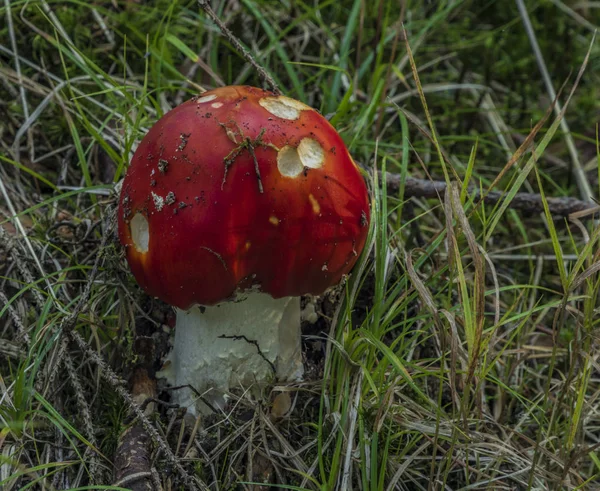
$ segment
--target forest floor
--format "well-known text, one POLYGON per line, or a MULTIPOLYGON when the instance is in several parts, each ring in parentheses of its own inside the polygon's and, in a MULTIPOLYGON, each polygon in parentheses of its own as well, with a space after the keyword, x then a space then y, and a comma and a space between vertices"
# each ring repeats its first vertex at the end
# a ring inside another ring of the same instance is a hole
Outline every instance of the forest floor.
POLYGON ((213 0, 212 9, 285 94, 316 108, 337 127, 372 190, 372 221, 366 248, 346 285, 313 300, 318 317, 302 326, 306 377, 301 383, 273 385, 259 397, 234 392, 225 410, 195 419, 171 403, 166 382, 153 380, 172 339, 173 309, 145 294, 134 281, 115 233, 115 184, 122 179, 138 142, 157 119, 170 109, 209 88, 233 84, 265 86, 265 81, 196 0, 65 0, 4 0, 0 12, 0 489, 162 489, 566 490, 600 489, 600 233, 598 209, 600 162, 600 43, 595 35, 600 23, 599 2, 556 0, 324 0, 213 0))

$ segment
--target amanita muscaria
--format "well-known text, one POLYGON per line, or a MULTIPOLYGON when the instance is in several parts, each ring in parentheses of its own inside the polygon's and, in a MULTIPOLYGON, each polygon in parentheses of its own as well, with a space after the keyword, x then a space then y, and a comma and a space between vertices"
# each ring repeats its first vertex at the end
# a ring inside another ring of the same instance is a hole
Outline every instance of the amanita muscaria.
MULTIPOLYGON (((322 293, 350 272, 365 244, 370 216, 366 184, 339 135, 321 114, 300 102, 253 87, 229 86, 205 92, 165 114, 148 132, 137 149, 124 180, 120 197, 119 234, 131 269, 138 283, 150 294, 178 308, 174 346, 170 359, 174 384, 190 384, 218 405, 228 389, 262 385, 270 380, 299 380, 303 373, 300 339, 300 295, 322 293)), ((183 390, 176 399, 192 408, 193 392, 183 390)))

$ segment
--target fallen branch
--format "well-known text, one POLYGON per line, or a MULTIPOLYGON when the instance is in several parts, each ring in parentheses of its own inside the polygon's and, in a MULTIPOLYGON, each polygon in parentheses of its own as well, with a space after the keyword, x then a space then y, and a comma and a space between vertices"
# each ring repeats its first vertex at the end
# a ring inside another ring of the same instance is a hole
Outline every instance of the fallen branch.
MULTIPOLYGON (((550 213, 556 217, 567 217, 577 214, 576 218, 591 218, 600 210, 600 206, 596 203, 583 201, 575 198, 567 197, 547 197, 546 199, 550 213)), ((443 201, 447 184, 443 181, 434 181, 423 179, 407 178, 404 183, 404 197, 438 198, 443 201)), ((544 209, 542 198, 540 194, 522 192, 515 195, 509 204, 509 208, 532 214, 542 213, 544 209)), ((396 193, 400 190, 401 180, 400 174, 387 173, 386 177, 387 193, 396 193)), ((493 205, 499 202, 507 195, 503 192, 492 191, 483 196, 484 203, 493 205)), ((481 200, 481 194, 478 189, 470 188, 475 204, 481 200)))
POLYGON ((209 488, 201 481, 195 477, 191 477, 182 465, 179 458, 175 455, 165 440, 154 426, 150 420, 144 413, 142 408, 136 403, 134 398, 124 386, 124 382, 113 370, 97 352, 91 348, 78 332, 73 330, 68 333, 71 338, 80 348, 98 367, 100 371, 100 375, 112 386, 114 391, 124 400, 130 410, 138 419, 146 433, 163 453, 170 464, 177 470, 178 474, 185 484, 185 488, 190 490, 199 489, 202 491, 209 491, 209 488))
MULTIPOLYGON (((134 491, 148 491, 156 487, 153 478, 151 452, 152 454, 152 440, 142 423, 136 420, 122 432, 119 438, 119 443, 115 454, 114 479, 114 486, 125 486, 134 491)), ((133 374, 130 381, 131 390, 135 403, 142 405, 147 399, 156 398, 156 381, 150 378, 147 371, 139 367, 133 374)), ((147 417, 152 411, 151 403, 144 412, 147 417)))

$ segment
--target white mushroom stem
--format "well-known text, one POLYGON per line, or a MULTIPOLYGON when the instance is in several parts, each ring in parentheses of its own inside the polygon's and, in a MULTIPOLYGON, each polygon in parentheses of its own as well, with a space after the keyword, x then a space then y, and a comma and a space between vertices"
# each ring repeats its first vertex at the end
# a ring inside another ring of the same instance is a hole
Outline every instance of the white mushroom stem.
POLYGON ((300 323, 300 297, 290 297, 275 299, 265 293, 250 293, 244 301, 223 303, 212 307, 195 307, 187 311, 177 310, 177 316, 174 346, 163 374, 175 386, 190 385, 195 391, 188 388, 175 390, 173 394, 175 402, 193 412, 198 409, 202 414, 210 411, 197 394, 216 407, 222 407, 225 401, 225 395, 230 389, 257 390, 274 381, 291 381, 300 380, 303 374, 300 323))

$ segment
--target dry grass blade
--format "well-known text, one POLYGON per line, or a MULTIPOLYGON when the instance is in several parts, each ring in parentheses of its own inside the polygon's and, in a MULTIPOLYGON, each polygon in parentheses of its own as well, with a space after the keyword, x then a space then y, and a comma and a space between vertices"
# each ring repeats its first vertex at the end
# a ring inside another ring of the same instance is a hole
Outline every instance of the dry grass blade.
POLYGON ((5 292, 0 291, 0 300, 7 309, 8 313, 11 318, 17 329, 17 341, 23 343, 26 347, 30 347, 31 340, 26 328, 21 319, 15 308, 11 305, 9 300, 4 293, 5 292))
POLYGON ((418 275, 414 267, 411 255, 405 252, 405 260, 408 274, 423 303, 435 318, 438 323, 439 321, 439 314, 432 295, 428 290, 424 283, 418 275))
MULTIPOLYGON (((588 64, 593 43, 589 47, 578 73, 571 90, 568 95, 564 106, 557 116, 541 142, 536 148, 534 153, 517 176, 514 183, 511 188, 506 194, 506 198, 502 201, 500 206, 490 223, 485 239, 487 241, 492 233, 520 187, 526 179, 536 164, 537 160, 537 155, 544 151, 555 133, 563 118, 576 89, 578 86, 588 64)), ((532 135, 542 127, 537 125, 530 134, 532 135)), ((550 114, 548 112, 540 124, 550 114)), ((508 170, 508 166, 504 167, 503 171, 508 170)), ((488 188, 491 189, 494 184, 488 188)), ((494 182, 498 181, 497 177, 494 182)))
POLYGON ((571 285, 571 290, 576 290, 588 279, 600 271, 600 261, 593 264, 587 268, 576 277, 573 281, 571 285))
POLYGON ((431 446, 431 442, 425 442, 418 448, 399 466, 390 479, 390 480, 386 489, 388 491, 392 491, 397 488, 399 482, 402 477, 407 470, 415 461, 421 453, 431 446))
POLYGON ((308 465, 303 461, 298 452, 294 449, 289 441, 284 437, 271 420, 265 413, 261 412, 260 415, 260 422, 261 428, 268 428, 270 432, 281 445, 282 452, 285 457, 291 460, 294 465, 294 469, 301 474, 310 475, 308 465))
MULTIPOLYGON (((594 196, 587 178, 581 164, 577 150, 568 124, 564 117, 564 113, 553 85, 540 48, 527 10, 523 0, 516 0, 519 11, 528 36, 540 71, 549 96, 554 102, 553 106, 555 115, 560 121, 560 125, 564 135, 565 141, 571 157, 573 168, 573 173, 579 188, 582 198, 586 201, 592 201, 594 196)), ((594 35, 590 45, 594 44, 596 33, 594 35)), ((567 100, 565 107, 569 104, 567 100)), ((577 87, 578 81, 575 84, 577 87)))
MULTIPOLYGON (((476 366, 479 362, 479 357, 482 346, 482 338, 485 316, 485 282, 484 261, 481 254, 473 232, 470 226, 463 207, 460 201, 460 192, 457 185, 450 187, 450 193, 446 193, 446 210, 452 209, 453 213, 461 227, 463 233, 467 241, 473 263, 474 271, 473 287, 472 288, 474 297, 472 307, 474 311, 473 325, 470 328, 473 332, 469 332, 469 325, 464 325, 471 340, 469 347, 470 357, 466 383, 469 384, 474 375, 476 366)), ((461 255, 457 247, 454 251, 456 255, 455 258, 456 262, 461 261, 461 255)), ((470 299, 462 297, 463 307, 470 299)), ((454 240, 452 245, 456 246, 454 240)))
MULTIPOLYGON (((17 74, 18 80, 19 93, 21 101, 24 117, 29 118, 29 108, 24 85, 22 82, 23 78, 21 68, 20 59, 18 55, 17 55, 18 51, 16 38, 12 16, 12 10, 10 4, 10 0, 5 0, 4 4, 5 4, 6 17, 7 25, 13 53, 17 56, 14 56, 15 70, 17 74)), ((16 146, 16 160, 19 160, 19 148, 16 146)), ((33 147, 31 144, 32 153, 33 155, 33 147)), ((30 142, 32 141, 31 134, 30 135, 30 142)))
POLYGON ((352 391, 354 394, 350 410, 350 414, 348 418, 349 422, 349 427, 345 433, 346 437, 346 448, 344 456, 344 463, 339 484, 337 489, 341 491, 349 489, 352 472, 352 457, 354 453, 355 435, 363 381, 363 374, 361 370, 355 377, 355 379, 352 385, 352 391))
POLYGON ((62 358, 63 363, 70 380, 77 399, 78 406, 82 416, 87 435, 86 436, 91 446, 85 449, 88 456, 90 477, 92 484, 97 484, 101 482, 98 467, 97 444, 95 435, 96 431, 92 422, 92 418, 89 405, 86 399, 85 391, 82 386, 78 372, 75 368, 71 355, 67 351, 62 358))
MULTIPOLYGON (((47 292, 53 300, 56 308, 63 313, 67 313, 62 307, 48 278, 45 272, 45 270, 33 246, 32 242, 21 221, 6 188, 2 177, 0 174, 0 193, 3 197, 11 214, 16 227, 22 237, 26 247, 27 251, 34 262, 37 268, 41 278, 43 278, 47 286, 47 292)), ((0 228, 0 233, 5 234, 4 230, 0 228)), ((33 278, 31 278, 31 282, 33 283, 33 278)))

